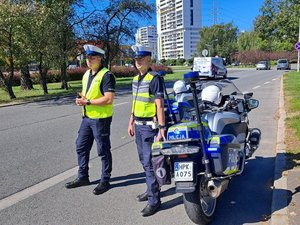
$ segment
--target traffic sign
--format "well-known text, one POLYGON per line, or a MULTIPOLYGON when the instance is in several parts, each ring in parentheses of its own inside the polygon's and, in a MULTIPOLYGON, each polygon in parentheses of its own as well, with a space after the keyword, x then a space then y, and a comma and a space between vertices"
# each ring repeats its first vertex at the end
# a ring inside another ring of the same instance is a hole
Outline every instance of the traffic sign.
POLYGON ((202 51, 202 54, 205 58, 208 54, 208 51, 209 50, 205 49, 202 51))
POLYGON ((295 44, 295 49, 299 51, 300 51, 300 42, 299 42, 295 44))

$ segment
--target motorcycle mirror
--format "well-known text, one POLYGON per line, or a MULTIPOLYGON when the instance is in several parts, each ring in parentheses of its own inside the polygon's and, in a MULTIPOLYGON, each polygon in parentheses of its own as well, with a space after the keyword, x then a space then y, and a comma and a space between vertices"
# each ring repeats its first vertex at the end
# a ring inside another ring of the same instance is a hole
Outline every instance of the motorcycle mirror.
POLYGON ((247 105, 249 109, 253 109, 258 107, 259 105, 259 101, 255 99, 248 99, 247 101, 247 105))

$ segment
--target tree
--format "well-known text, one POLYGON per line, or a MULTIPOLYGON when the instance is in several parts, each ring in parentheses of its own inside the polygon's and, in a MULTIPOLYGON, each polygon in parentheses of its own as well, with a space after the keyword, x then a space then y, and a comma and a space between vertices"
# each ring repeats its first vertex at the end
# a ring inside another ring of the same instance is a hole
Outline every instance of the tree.
POLYGON ((102 9, 98 9, 98 10, 90 19, 86 21, 82 27, 85 35, 86 39, 91 40, 99 40, 103 43, 101 47, 105 49, 106 53, 105 62, 105 66, 110 65, 114 58, 119 54, 120 50, 120 45, 126 43, 134 38, 134 34, 135 33, 131 32, 137 28, 138 18, 146 18, 150 19, 152 14, 155 10, 155 4, 146 4, 149 2, 145 0, 112 0, 108 1, 101 1, 102 9))
POLYGON ((275 51, 283 51, 281 50, 289 51, 293 50, 293 46, 298 40, 298 26, 299 20, 300 2, 297 0, 265 0, 263 5, 260 10, 261 14, 255 19, 254 26, 254 30, 262 40, 263 46, 262 50, 275 51))
POLYGON ((0 1, 0 55, 3 61, 6 62, 6 65, 9 71, 8 80, 1 71, 0 76, 1 86, 8 94, 11 99, 17 98, 16 97, 12 89, 12 85, 13 81, 15 66, 14 62, 14 58, 17 52, 17 47, 18 43, 15 39, 15 33, 17 29, 18 25, 18 15, 20 11, 19 6, 12 1, 8 0, 0 1))
POLYGON ((285 0, 279 2, 279 7, 278 5, 279 10, 278 14, 276 17, 276 30, 274 36, 275 34, 276 40, 278 42, 275 43, 274 50, 280 51, 281 50, 293 50, 294 46, 294 45, 298 40, 299 18, 300 6, 300 2, 295 0, 285 0))
POLYGON ((276 17, 278 13, 278 0, 265 0, 263 5, 260 9, 261 15, 260 15, 255 19, 254 24, 254 30, 262 40, 267 40, 271 41, 272 38, 276 29, 276 17))
POLYGON ((214 25, 210 27, 205 27, 201 29, 200 34, 200 40, 197 46, 198 53, 196 54, 201 55, 202 49, 208 49, 210 53, 211 57, 217 55, 223 58, 230 59, 231 55, 235 52, 236 52, 237 46, 237 36, 238 28, 234 27, 232 23, 227 23, 229 24, 224 24, 214 25))
POLYGON ((262 42, 261 38, 259 38, 258 34, 252 31, 253 32, 245 32, 241 33, 237 40, 238 51, 242 51, 257 50, 261 48, 262 42))

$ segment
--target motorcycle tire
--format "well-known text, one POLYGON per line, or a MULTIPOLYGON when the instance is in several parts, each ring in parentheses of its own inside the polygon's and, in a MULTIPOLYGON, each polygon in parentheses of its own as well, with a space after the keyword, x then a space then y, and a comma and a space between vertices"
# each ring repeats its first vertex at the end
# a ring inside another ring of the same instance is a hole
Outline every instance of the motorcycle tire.
POLYGON ((183 199, 185 210, 189 218, 196 224, 202 225, 206 225, 211 222, 212 219, 216 208, 217 199, 210 197, 206 190, 206 186, 205 186, 203 177, 202 176, 199 180, 198 178, 198 183, 194 192, 190 193, 184 193, 183 195, 183 199))

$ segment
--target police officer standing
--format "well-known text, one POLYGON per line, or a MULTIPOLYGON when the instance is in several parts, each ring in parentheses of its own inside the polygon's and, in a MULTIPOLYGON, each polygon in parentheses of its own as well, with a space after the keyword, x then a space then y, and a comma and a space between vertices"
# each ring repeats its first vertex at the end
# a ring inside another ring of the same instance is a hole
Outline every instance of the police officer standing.
POLYGON ((114 75, 106 68, 103 65, 104 50, 92 45, 84 45, 87 65, 90 69, 83 75, 82 84, 82 91, 76 99, 76 105, 81 106, 83 117, 76 142, 76 149, 79 167, 77 179, 65 184, 66 188, 75 188, 90 184, 88 172, 89 168, 88 166, 90 154, 94 139, 97 144, 97 152, 102 162, 102 173, 100 182, 93 191, 96 196, 107 191, 110 186, 109 181, 112 169, 112 160, 110 138, 110 128, 112 120, 113 110, 113 104, 115 92, 115 83, 116 83, 114 75))
POLYGON ((164 97, 163 80, 159 77, 157 73, 152 71, 150 67, 151 65, 151 52, 150 48, 140 45, 132 46, 135 57, 135 64, 139 72, 139 74, 133 78, 132 88, 133 92, 132 112, 130 117, 128 129, 128 134, 135 137, 139 159, 144 169, 146 177, 147 191, 144 193, 137 196, 138 201, 149 201, 145 208, 141 212, 143 216, 151 216, 158 210, 161 204, 160 199, 160 193, 159 186, 155 178, 153 167, 151 161, 151 146, 154 140, 154 136, 157 135, 155 140, 165 139, 164 128, 165 130, 164 102, 164 97), (158 125, 158 129, 156 129, 156 124, 158 125))

